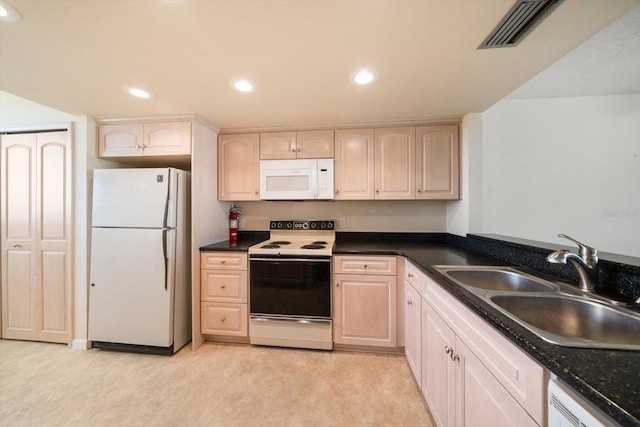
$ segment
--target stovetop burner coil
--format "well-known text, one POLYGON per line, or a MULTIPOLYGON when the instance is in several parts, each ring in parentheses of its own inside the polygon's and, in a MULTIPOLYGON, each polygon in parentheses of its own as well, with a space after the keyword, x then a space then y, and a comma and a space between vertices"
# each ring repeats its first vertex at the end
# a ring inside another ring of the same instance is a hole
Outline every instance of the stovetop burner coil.
POLYGON ((324 249, 325 247, 324 245, 318 244, 309 244, 301 246, 301 249, 324 249))

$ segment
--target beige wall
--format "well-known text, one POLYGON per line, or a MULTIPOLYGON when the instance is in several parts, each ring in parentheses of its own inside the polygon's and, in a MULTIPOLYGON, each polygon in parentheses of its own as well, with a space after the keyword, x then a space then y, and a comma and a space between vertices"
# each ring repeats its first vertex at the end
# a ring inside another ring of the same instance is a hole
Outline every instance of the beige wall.
POLYGON ((482 144, 483 148, 482 231, 573 246, 571 242, 555 237, 559 233, 567 234, 602 251, 640 257, 640 94, 585 97, 533 99, 505 99, 482 114, 482 144))
POLYGON ((280 201, 274 202, 242 202, 238 204, 243 210, 241 229, 248 230, 268 230, 268 219, 334 219, 338 221, 337 231, 405 232, 446 232, 446 202, 440 201, 415 201, 315 201, 293 202, 280 201), (345 228, 340 227, 339 218, 344 218, 345 228))

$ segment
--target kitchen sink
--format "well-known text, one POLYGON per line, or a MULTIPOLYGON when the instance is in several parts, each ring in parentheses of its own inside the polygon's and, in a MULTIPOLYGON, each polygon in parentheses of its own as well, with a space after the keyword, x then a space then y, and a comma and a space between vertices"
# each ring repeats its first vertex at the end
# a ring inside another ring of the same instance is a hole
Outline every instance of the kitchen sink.
POLYGON ((608 303, 605 299, 596 295, 580 293, 577 288, 565 284, 553 283, 510 267, 488 266, 451 266, 442 265, 434 267, 445 276, 481 298, 510 318, 548 342, 558 345, 570 347, 640 350, 640 314, 608 303))
POLYGON ((462 286, 472 291, 479 290, 482 294, 485 291, 504 291, 527 292, 556 292, 559 290, 558 286, 552 283, 507 267, 458 266, 453 267, 447 266, 435 267, 446 276, 462 286))
POLYGON ((490 303, 510 317, 545 340, 558 345, 575 347, 640 350, 640 315, 615 308, 590 299, 562 294, 487 294, 486 298, 490 303))

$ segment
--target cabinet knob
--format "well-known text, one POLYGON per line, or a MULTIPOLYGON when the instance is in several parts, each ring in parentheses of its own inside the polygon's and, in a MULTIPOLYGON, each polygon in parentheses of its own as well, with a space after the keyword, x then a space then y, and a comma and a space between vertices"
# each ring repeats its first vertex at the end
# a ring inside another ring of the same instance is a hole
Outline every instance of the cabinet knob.
POLYGON ((407 304, 410 305, 414 304, 413 303, 411 300, 407 300, 407 304))
POLYGON ((338 194, 339 194, 339 190, 336 190, 335 193, 338 194))
POLYGON ((297 150, 295 151, 300 152, 301 150, 301 148, 297 148, 297 150))
POLYGON ((452 348, 447 345, 445 345, 445 353, 448 354, 453 353, 453 348, 452 348))
POLYGON ((225 264, 226 262, 226 260, 221 260, 221 264, 225 264))
POLYGON ((292 152, 296 152, 296 148, 294 146, 291 150, 292 152))
POLYGON ((419 187, 417 190, 418 193, 422 193, 422 191, 419 187))
POLYGON ((451 360, 455 362, 459 361, 459 359, 460 359, 458 354, 453 355, 453 351, 452 350, 450 357, 451 355, 451 360))
POLYGON ((367 264, 364 264, 363 267, 364 268, 366 269, 368 266, 367 264))
POLYGON ((221 322, 223 322, 227 319, 224 317, 222 319, 221 317, 221 322))
POLYGON ((378 194, 381 192, 377 189, 376 192, 378 194))
POLYGON ((411 278, 413 278, 414 277, 412 273, 408 273, 408 277, 411 278))
POLYGON ((336 287, 339 287, 339 283, 338 284, 337 282, 336 287))
POLYGON ((221 285, 220 287, 221 289, 225 289, 226 285, 221 285))
POLYGON ((14 243, 13 248, 20 248, 23 247, 19 244, 15 244, 14 243))

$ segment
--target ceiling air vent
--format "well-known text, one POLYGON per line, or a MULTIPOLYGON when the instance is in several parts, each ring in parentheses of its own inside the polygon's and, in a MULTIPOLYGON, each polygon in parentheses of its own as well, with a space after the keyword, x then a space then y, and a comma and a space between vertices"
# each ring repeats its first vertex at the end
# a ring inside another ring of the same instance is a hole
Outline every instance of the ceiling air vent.
POLYGON ((512 47, 517 45, 521 41, 557 7, 565 0, 518 0, 496 27, 482 43, 478 49, 506 47, 512 47))

